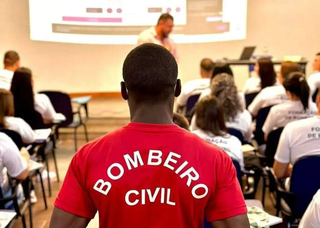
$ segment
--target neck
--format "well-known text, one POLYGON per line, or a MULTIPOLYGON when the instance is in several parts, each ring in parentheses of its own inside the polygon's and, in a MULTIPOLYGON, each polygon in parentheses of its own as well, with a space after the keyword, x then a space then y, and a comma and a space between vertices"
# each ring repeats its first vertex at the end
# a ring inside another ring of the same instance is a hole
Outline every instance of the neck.
POLYGON ((160 31, 160 29, 157 25, 155 28, 158 38, 162 41, 164 40, 164 38, 160 31))
POLYGON ((4 69, 10 71, 14 72, 15 70, 15 69, 12 65, 12 67, 7 66, 7 68, 5 65, 4 69))
POLYGON ((134 105, 129 105, 130 109, 131 122, 136 122, 152 124, 173 124, 173 101, 172 104, 168 105, 167 103, 157 104, 149 104, 147 105, 143 104, 135 107, 134 105))

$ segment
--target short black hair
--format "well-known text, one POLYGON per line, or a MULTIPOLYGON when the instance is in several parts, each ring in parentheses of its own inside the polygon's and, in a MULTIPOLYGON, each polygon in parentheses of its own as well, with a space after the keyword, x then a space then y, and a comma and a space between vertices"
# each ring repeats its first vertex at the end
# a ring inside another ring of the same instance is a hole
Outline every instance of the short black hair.
POLYGON ((12 51, 7 51, 4 56, 4 60, 3 61, 4 65, 8 67, 13 66, 16 62, 20 60, 20 58, 17 52, 10 50, 12 51))
POLYGON ((123 78, 129 93, 134 94, 135 98, 140 101, 147 101, 158 102, 167 100, 170 94, 174 93, 174 89, 177 83, 178 69, 176 61, 172 54, 162 46, 148 43, 149 44, 142 44, 131 51, 126 58, 123 65, 123 78))
POLYGON ((208 72, 212 71, 214 69, 215 63, 209 58, 205 58, 201 60, 200 67, 204 70, 208 72))
POLYGON ((157 24, 159 24, 160 21, 167 21, 169 19, 173 21, 174 21, 174 20, 173 16, 168 13, 165 13, 161 15, 158 20, 157 24))
POLYGON ((320 56, 320 52, 319 51, 316 55, 316 56, 320 56))
POLYGON ((211 79, 212 80, 216 75, 220 74, 225 73, 232 76, 233 78, 233 72, 229 64, 225 63, 220 63, 215 65, 211 79))

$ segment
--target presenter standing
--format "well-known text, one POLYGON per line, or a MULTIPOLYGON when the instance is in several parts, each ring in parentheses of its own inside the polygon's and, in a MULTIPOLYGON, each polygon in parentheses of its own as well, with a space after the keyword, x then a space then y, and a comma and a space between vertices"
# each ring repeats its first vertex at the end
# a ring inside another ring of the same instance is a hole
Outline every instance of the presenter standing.
POLYGON ((170 32, 171 33, 174 26, 174 19, 170 14, 166 13, 164 14, 163 14, 159 17, 157 25, 145 30, 141 32, 139 36, 138 45, 145 43, 152 43, 160 45, 166 48, 174 56, 177 61, 178 59, 176 45, 173 40, 169 37, 170 32))

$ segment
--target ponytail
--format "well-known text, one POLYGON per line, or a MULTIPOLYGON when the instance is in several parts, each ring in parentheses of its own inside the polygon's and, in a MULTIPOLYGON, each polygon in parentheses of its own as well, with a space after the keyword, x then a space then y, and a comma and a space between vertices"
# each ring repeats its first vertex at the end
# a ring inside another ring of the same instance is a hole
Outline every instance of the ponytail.
POLYGON ((297 96, 300 100, 303 106, 305 111, 308 109, 309 99, 310 93, 310 89, 308 84, 305 78, 305 75, 299 72, 294 72, 290 74, 289 74, 287 78, 284 79, 283 86, 285 87, 286 91, 288 91, 297 96))

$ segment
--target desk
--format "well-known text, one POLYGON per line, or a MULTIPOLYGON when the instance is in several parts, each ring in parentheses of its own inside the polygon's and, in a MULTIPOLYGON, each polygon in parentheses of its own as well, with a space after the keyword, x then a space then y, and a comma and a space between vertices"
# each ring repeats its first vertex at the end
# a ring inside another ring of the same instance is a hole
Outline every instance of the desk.
MULTIPOLYGON (((256 61, 248 60, 228 60, 224 62, 232 66, 233 65, 247 65, 247 66, 251 65, 255 65, 256 61)), ((304 61, 296 62, 300 65, 301 65, 303 73, 306 74, 306 66, 308 62, 307 60, 302 60, 304 61)), ((276 65, 282 65, 280 64, 284 61, 273 61, 273 64, 276 65)))
POLYGON ((84 97, 79 97, 73 98, 70 100, 74 103, 76 103, 80 105, 80 108, 82 105, 85 109, 87 119, 88 117, 88 105, 87 107, 88 102, 93 98, 90 96, 82 96, 84 97))

